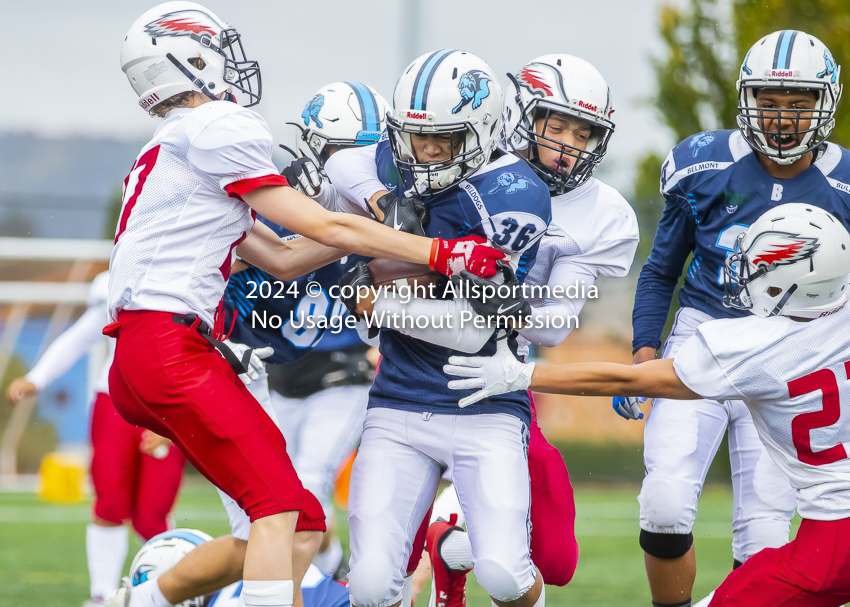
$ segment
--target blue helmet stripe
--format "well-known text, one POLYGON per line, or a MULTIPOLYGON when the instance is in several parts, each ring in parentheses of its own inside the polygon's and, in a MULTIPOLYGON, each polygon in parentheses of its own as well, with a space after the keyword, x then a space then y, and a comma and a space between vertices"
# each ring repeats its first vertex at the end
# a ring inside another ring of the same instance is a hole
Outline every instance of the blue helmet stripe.
POLYGON ((773 69, 788 69, 790 66, 791 51, 795 39, 798 32, 794 30, 784 30, 780 35, 777 44, 774 56, 773 69))
POLYGON ((426 110, 427 91, 434 73, 441 62, 450 54, 454 52, 454 49, 442 49, 444 50, 434 52, 424 63, 417 75, 412 92, 411 105, 411 109, 418 110, 426 110))
POLYGON ((206 542, 205 539, 193 533, 182 530, 170 530, 155 536, 145 543, 150 543, 157 540, 166 539, 174 539, 176 538, 183 539, 195 545, 199 545, 206 542))
POLYGON ((380 119, 378 115, 378 109, 376 100, 371 90, 362 84, 354 82, 346 82, 352 89, 357 97, 360 106, 362 129, 364 131, 380 131, 380 119))

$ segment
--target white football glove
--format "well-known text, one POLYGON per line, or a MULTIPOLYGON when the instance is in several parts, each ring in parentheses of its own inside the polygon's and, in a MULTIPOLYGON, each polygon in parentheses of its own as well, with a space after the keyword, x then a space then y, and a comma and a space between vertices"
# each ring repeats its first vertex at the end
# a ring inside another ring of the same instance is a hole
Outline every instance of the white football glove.
MULTIPOLYGON (((247 386, 251 385, 254 381, 258 380, 264 368, 264 364, 263 360, 274 354, 274 349, 270 347, 253 349, 249 361, 247 372, 238 376, 243 382, 247 386)), ((236 356, 240 361, 244 354, 250 347, 246 345, 233 342, 229 340, 225 340, 224 342, 236 356)))
POLYGON ((281 173, 287 180, 290 186, 297 190, 297 191, 310 197, 314 197, 318 195, 321 189, 323 182, 322 176, 313 160, 308 157, 302 157, 292 161, 281 173))
POLYGON ((447 388, 455 390, 479 389, 478 391, 460 400, 458 405, 462 408, 491 396, 511 392, 528 390, 536 363, 525 364, 517 360, 509 348, 505 337, 497 341, 497 351, 493 357, 468 357, 456 356, 450 357, 443 369, 446 374, 468 378, 460 380, 450 380, 447 388))
POLYGON ((648 399, 644 397, 613 397, 612 404, 613 408, 618 415, 628 420, 638 420, 643 419, 644 415, 641 411, 640 404, 648 399))

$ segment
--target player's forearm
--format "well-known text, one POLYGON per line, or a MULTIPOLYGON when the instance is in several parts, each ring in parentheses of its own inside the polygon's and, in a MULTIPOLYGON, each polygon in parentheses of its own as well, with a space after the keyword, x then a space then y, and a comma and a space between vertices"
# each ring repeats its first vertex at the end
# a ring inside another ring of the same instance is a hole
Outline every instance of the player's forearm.
POLYGON ((349 214, 333 213, 327 225, 320 231, 318 240, 328 245, 368 257, 396 259, 426 265, 430 263, 433 239, 420 237, 394 230, 370 219, 349 214))
POLYGON ((89 308, 73 325, 53 341, 30 372, 26 375, 26 379, 34 384, 39 391, 43 389, 70 370, 78 360, 90 350, 94 344, 103 339, 102 330, 108 320, 106 310, 101 307, 89 308))
POLYGON ((318 203, 288 187, 282 186, 267 186, 243 195, 244 200, 261 215, 276 224, 327 246, 366 256, 396 259, 427 265, 430 259, 432 239, 420 237, 396 231, 372 220, 346 213, 332 213, 322 208, 318 203))
POLYGON ((636 366, 608 363, 579 363, 559 365, 536 365, 533 375, 530 390, 539 392, 586 396, 612 396, 637 395, 652 398, 694 399, 701 398, 683 384, 674 373, 672 359, 663 359, 636 366))
POLYGON ((244 260, 281 280, 290 280, 306 274, 335 261, 346 255, 346 251, 331 248, 306 238, 298 238, 282 240, 264 224, 257 222, 246 240, 237 247, 237 254, 244 260))

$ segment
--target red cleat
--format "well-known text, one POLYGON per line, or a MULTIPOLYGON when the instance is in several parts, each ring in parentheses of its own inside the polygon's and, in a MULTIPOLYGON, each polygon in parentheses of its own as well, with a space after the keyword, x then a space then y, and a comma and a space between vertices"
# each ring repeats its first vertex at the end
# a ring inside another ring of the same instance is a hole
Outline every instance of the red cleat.
POLYGON ((457 514, 452 514, 448 522, 438 520, 429 527, 426 538, 426 546, 431 564, 434 583, 434 589, 436 597, 435 602, 436 607, 466 607, 466 579, 469 569, 460 570, 450 569, 440 555, 440 548, 445 538, 454 530, 464 531, 457 524, 457 514))

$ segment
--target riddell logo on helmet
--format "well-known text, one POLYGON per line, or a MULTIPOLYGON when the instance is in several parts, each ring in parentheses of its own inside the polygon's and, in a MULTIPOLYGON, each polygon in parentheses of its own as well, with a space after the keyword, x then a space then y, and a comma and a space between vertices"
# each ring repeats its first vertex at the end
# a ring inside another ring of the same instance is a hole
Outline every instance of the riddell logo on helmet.
POLYGON ((428 118, 428 114, 423 111, 411 111, 407 110, 406 113, 406 118, 411 119, 424 120, 428 118))
POLYGON ((580 100, 577 105, 581 108, 591 111, 596 112, 598 108, 597 107, 597 106, 580 100))
POLYGON ((770 75, 771 77, 788 78, 793 76, 795 74, 790 70, 771 70, 770 75))
POLYGON ((139 100, 139 104, 143 110, 147 110, 154 105, 158 103, 160 99, 156 93, 152 93, 145 97, 144 97, 139 100))

